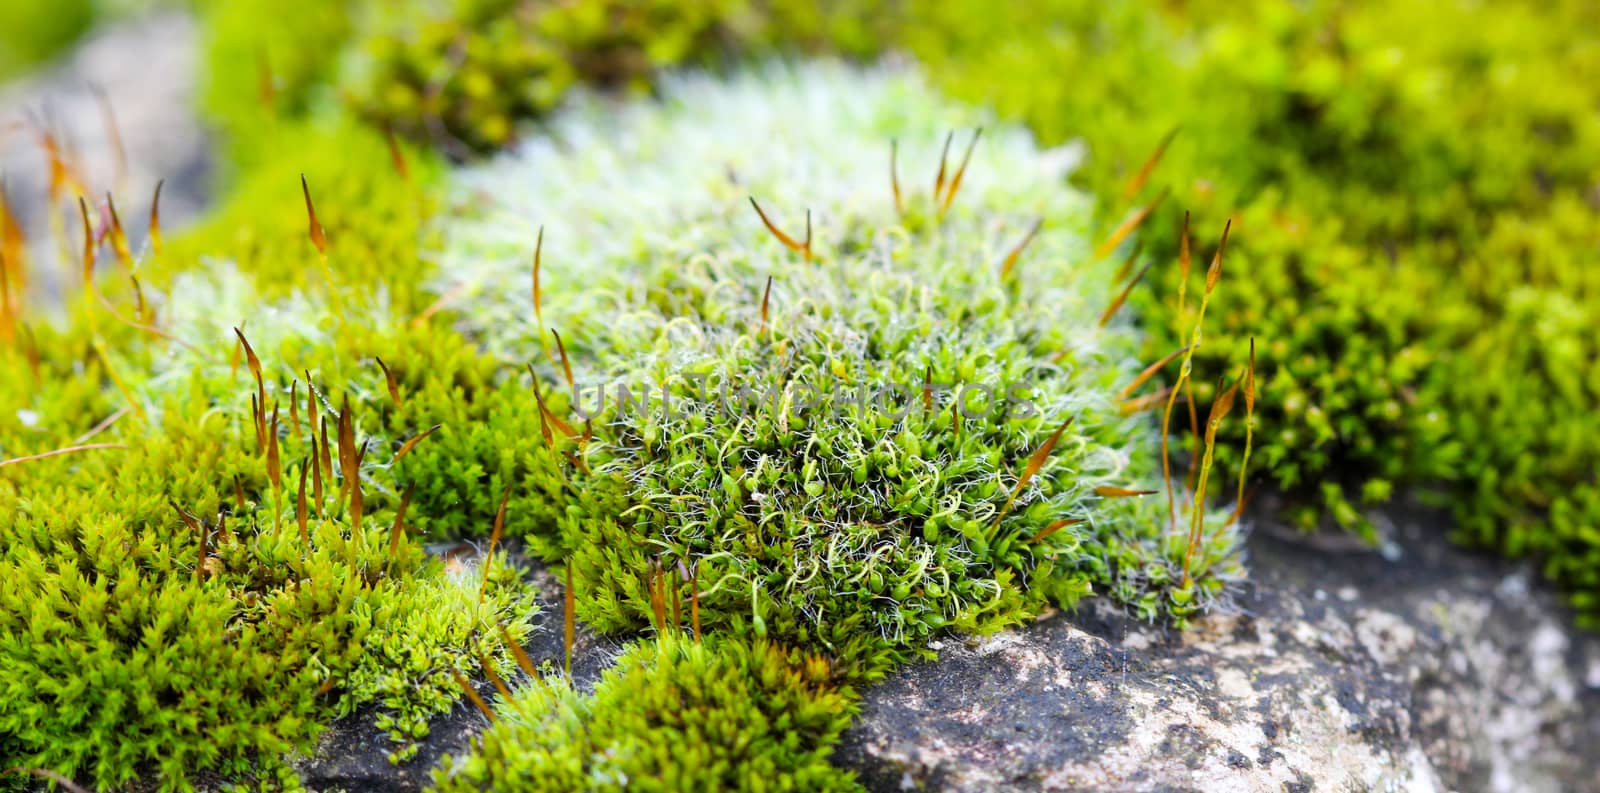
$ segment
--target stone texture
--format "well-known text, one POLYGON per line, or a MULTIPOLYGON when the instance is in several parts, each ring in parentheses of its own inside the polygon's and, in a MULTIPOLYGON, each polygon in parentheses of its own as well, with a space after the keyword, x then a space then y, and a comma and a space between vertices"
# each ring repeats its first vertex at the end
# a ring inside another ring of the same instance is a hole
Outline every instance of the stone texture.
POLYGON ((978 641, 946 641, 938 660, 908 667, 866 692, 862 714, 835 755, 874 790, 1343 791, 1600 791, 1600 637, 1574 631, 1567 614, 1526 568, 1473 556, 1446 546, 1435 515, 1413 512, 1393 528, 1390 554, 1340 550, 1267 529, 1252 539, 1252 582, 1232 614, 1209 617, 1182 634, 1136 623, 1100 603, 978 641))
MULTIPOLYGON (((1270 791, 1277 793, 1384 791, 1600 791, 1600 692, 1600 636, 1575 631, 1566 612, 1527 567, 1465 553, 1444 543, 1437 515, 1412 512, 1390 530, 1397 542, 1383 555, 1338 540, 1306 539, 1267 526, 1251 540, 1252 582, 1231 614, 1209 617, 1183 633, 1137 623, 1098 600, 1071 614, 1053 613, 1026 627, 978 640, 944 639, 936 660, 910 666, 864 692, 863 712, 836 752, 836 761, 858 771, 869 790, 998 791, 1270 791)), ((397 768, 383 758, 390 747, 365 713, 333 725, 315 756, 297 764, 312 790, 380 791, 422 789, 440 756, 464 751, 484 720, 464 704, 437 720, 417 760, 397 768)), ((561 662, 561 582, 531 561, 544 612, 529 650, 537 661, 561 662)), ((619 641, 580 630, 575 676, 590 687, 620 648, 619 641)))

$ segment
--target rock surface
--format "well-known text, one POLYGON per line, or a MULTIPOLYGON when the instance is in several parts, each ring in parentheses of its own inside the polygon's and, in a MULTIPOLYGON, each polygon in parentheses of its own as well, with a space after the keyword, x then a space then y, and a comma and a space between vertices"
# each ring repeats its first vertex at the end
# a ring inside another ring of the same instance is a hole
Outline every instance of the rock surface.
MULTIPOLYGON (((1396 557, 1259 530, 1251 542, 1252 580, 1233 614, 1208 617, 1182 633, 1134 622, 1102 601, 982 640, 945 639, 938 660, 910 666, 865 691, 862 712, 836 752, 836 762, 856 770, 869 790, 992 791, 1396 791, 1600 791, 1600 693, 1600 636, 1579 631, 1531 569, 1455 550, 1439 536, 1440 517, 1418 512, 1394 527, 1396 557)), ((364 713, 335 725, 299 769, 312 790, 380 791, 421 789, 442 755, 463 753, 484 720, 464 704, 436 721, 417 759, 397 768, 384 759, 392 747, 364 713)), ((560 664, 561 582, 535 566, 544 616, 529 650, 536 660, 560 664)), ((579 630, 576 678, 588 687, 620 649, 619 642, 579 630)))
POLYGON ((1342 553, 1259 532, 1252 542, 1252 581, 1235 614, 1207 618, 1183 634, 1149 627, 1093 603, 1075 615, 1054 614, 1026 627, 973 642, 946 641, 938 660, 908 667, 866 692, 862 714, 835 755, 838 762, 858 770, 869 789, 1032 791, 1082 789, 1116 791, 1600 791, 1600 637, 1573 630, 1569 617, 1527 569, 1472 556, 1444 545, 1437 517, 1417 512, 1394 529, 1401 557, 1392 562, 1375 553, 1342 553))

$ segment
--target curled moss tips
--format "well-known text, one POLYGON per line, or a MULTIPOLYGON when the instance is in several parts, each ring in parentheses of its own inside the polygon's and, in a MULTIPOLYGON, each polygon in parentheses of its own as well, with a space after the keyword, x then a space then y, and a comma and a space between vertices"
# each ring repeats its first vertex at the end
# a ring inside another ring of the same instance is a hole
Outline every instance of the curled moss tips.
POLYGON ((850 773, 832 767, 828 755, 855 709, 853 693, 829 685, 828 665, 823 659, 803 656, 762 640, 708 639, 702 642, 674 635, 635 643, 623 652, 589 696, 574 691, 563 678, 531 679, 497 702, 493 723, 480 738, 475 753, 463 758, 445 758, 435 776, 433 790, 443 793, 474 791, 732 790, 831 791, 859 789, 850 773))
POLYGON ((1115 394, 1135 376, 1133 337, 1122 317, 1099 326, 1118 289, 1110 282, 1116 262, 1090 257, 1085 200, 1059 184, 1072 152, 1039 152, 1017 130, 989 127, 941 157, 939 130, 979 119, 968 109, 937 101, 909 74, 820 65, 760 72, 724 83, 693 75, 668 81, 660 103, 588 106, 553 120, 553 137, 461 177, 459 218, 450 223, 438 291, 473 301, 461 327, 508 365, 531 359, 535 376, 521 382, 556 470, 530 478, 565 501, 552 523, 521 523, 542 553, 572 565, 582 619, 604 630, 634 630, 651 623, 650 569, 697 574, 705 627, 828 650, 851 676, 873 676, 919 651, 940 630, 988 631, 1099 589, 1147 615, 1182 618, 1214 604, 1240 574, 1235 526, 1203 509, 1202 549, 1190 552, 1191 511, 1169 524, 1164 504, 1139 494, 1161 489, 1157 438, 1149 415, 1125 415, 1115 394), (896 209, 889 171, 890 140, 895 140, 896 184, 905 183, 896 209), (765 147, 729 147, 719 137, 728 129, 765 147), (530 284, 537 253, 542 290, 537 307, 530 284), (917 186, 907 172, 914 161, 932 178, 917 186), (1192 582, 1184 583, 1185 556, 1194 557, 1192 582))

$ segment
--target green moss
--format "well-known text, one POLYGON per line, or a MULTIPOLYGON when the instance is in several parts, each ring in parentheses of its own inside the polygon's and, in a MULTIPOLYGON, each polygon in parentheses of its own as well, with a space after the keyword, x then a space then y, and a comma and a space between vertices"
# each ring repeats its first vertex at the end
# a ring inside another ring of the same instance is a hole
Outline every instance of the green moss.
MULTIPOLYGON (((404 294, 415 296, 421 206, 406 203, 421 191, 365 201, 371 214, 328 212, 331 288, 305 238, 304 206, 295 190, 286 196, 298 222, 266 200, 232 205, 220 217, 134 263, 144 288, 144 320, 160 325, 160 335, 137 331, 111 316, 139 312, 121 264, 105 265, 96 290, 112 308, 70 294, 60 328, 35 315, 33 333, 0 353, 7 381, 39 386, 0 390, 0 457, 8 460, 74 445, 77 436, 112 445, 0 468, 0 572, 8 582, 0 628, 0 731, 6 764, 47 767, 107 789, 150 778, 166 789, 187 788, 197 774, 294 782, 280 755, 309 747, 323 725, 369 702, 395 741, 395 760, 410 756, 430 717, 451 706, 459 692, 448 669, 509 668, 497 625, 519 640, 529 632, 533 593, 499 555, 493 559, 483 602, 477 569, 453 569, 421 552, 414 520, 396 542, 390 535, 400 494, 411 484, 391 461, 403 442, 435 424, 472 422, 475 393, 491 391, 489 361, 440 324, 413 324, 404 294), (355 478, 349 462, 324 467, 326 494, 307 493, 308 519, 302 536, 295 503, 317 416, 332 429, 345 404, 353 416, 351 436, 368 449, 359 467, 364 513, 360 528, 341 484, 355 478), (276 439, 276 479, 270 443, 259 440, 251 406, 258 388, 238 349, 233 327, 244 327, 262 364, 261 392, 278 421, 265 434, 276 439), (389 362, 399 400, 394 399, 376 357, 389 362)), ((344 138, 306 134, 304 152, 346 150, 328 182, 399 191, 388 158, 362 161, 350 141, 371 140, 354 131, 344 138)))
MULTIPOLYGON (((1556 472, 1536 485, 1502 486, 1491 454, 1512 461, 1530 444, 1508 432, 1465 450, 1461 438, 1492 417, 1472 412, 1461 431, 1448 418, 1487 400, 1455 377, 1439 378, 1441 351, 1460 347, 1460 331, 1440 328, 1442 315, 1480 327, 1501 310, 1463 292, 1489 292, 1493 280, 1462 289, 1444 274, 1478 259, 1474 246, 1501 233, 1494 212, 1513 210, 1511 225, 1541 224, 1551 196, 1575 196, 1592 185, 1594 124, 1583 82, 1559 77, 1595 69, 1595 55, 1565 34, 1591 20, 1581 5, 1563 5, 1551 14, 1518 3, 1486 8, 1450 4, 1419 27, 1401 10, 1374 3, 1317 4, 1302 14, 1268 2, 1247 11, 1231 6, 1179 20, 1145 4, 1062 4, 979 15, 958 4, 915 4, 862 15, 861 29, 889 31, 932 65, 942 86, 984 97, 1007 115, 1024 118, 1049 141, 1083 132, 1093 147, 1083 181, 1109 200, 1170 126, 1183 129, 1155 176, 1178 191, 1152 225, 1171 228, 1180 206, 1211 227, 1236 210, 1243 231, 1234 250, 1252 288, 1226 291, 1216 303, 1225 328, 1198 355, 1203 368, 1221 367, 1240 356, 1247 333, 1262 338, 1263 425, 1282 429, 1264 435, 1259 453, 1272 483, 1298 497, 1291 513, 1306 525, 1325 515, 1355 529, 1371 531, 1358 506, 1385 501, 1396 487, 1445 482, 1467 502, 1459 511, 1471 534, 1514 552, 1538 546, 1527 538, 1554 497, 1533 492, 1587 486, 1581 477, 1556 472), (990 74, 1079 73, 1075 81, 1015 81, 995 90, 990 74), (1484 509, 1471 494, 1496 489, 1515 504, 1484 509), (1433 294, 1452 310, 1421 310, 1410 294, 1433 294), (1027 46, 991 47, 1017 30, 1031 31, 1027 46), (1423 30, 1397 41, 1395 31, 1423 30)), ((595 7, 575 8, 564 22, 499 21, 481 35, 479 8, 453 9, 431 28, 434 38, 406 30, 373 35, 367 107, 417 92, 410 70, 454 30, 464 35, 528 36, 542 25, 597 51, 629 52, 626 19, 602 13, 595 7)), ((458 124, 508 129, 506 119, 541 115, 579 78, 565 72, 584 58, 546 64, 547 77, 508 91, 492 65, 460 71, 433 100, 452 108, 458 124), (512 109, 482 104, 515 101, 526 90, 549 98, 512 109)), ((852 51, 871 50, 871 38, 826 25, 787 24, 776 34, 726 8, 727 17, 671 18, 693 32, 732 20, 750 45, 833 39, 852 51)), ((1173 276, 1166 275, 1162 294, 1145 302, 1159 330, 1146 356, 1168 351, 1187 331, 1188 317, 1172 312, 1173 276)), ((656 46, 680 55, 694 49, 674 45, 696 37, 669 25, 656 46)), ((1173 234, 1156 233, 1147 249, 1161 259, 1173 255, 1173 234)), ((411 103, 369 111, 375 119, 406 119, 411 103)), ((1225 464, 1237 464, 1237 424, 1220 454, 1225 464)), ((1558 304, 1576 289, 1559 282, 1551 292, 1558 304)), ((1530 423, 1560 427, 1568 412, 1530 423)), ((1563 249, 1539 249, 1529 255, 1561 258, 1563 249)), ((1478 373, 1499 362, 1487 359, 1466 369, 1478 373)), ((617 62, 659 65, 635 54, 617 62)), ((1493 349, 1492 332, 1476 348, 1493 349)))
MULTIPOLYGON (((1600 23, 1586 3, 1449 3, 1426 11, 1372 2, 1215 4, 1177 14, 1152 3, 1056 1, 995 11, 959 3, 877 4, 845 21, 827 11, 809 15, 780 4, 662 11, 648 36, 629 34, 647 14, 607 14, 598 2, 538 14, 494 16, 475 6, 452 7, 425 29, 373 26, 347 68, 326 67, 321 75, 382 123, 413 124, 426 86, 442 128, 476 148, 503 140, 515 118, 542 116, 578 82, 635 83, 657 66, 730 45, 737 49, 832 46, 862 54, 891 41, 923 59, 942 88, 992 104, 1002 116, 1024 120, 1048 143, 1083 135, 1091 157, 1077 177, 1113 213, 1123 211, 1122 187, 1169 129, 1181 129, 1152 180, 1173 194, 1147 225, 1146 257, 1171 262, 1180 214, 1189 211, 1198 230, 1237 218, 1233 271, 1248 274, 1249 287, 1224 290, 1215 304, 1221 327, 1196 354, 1201 370, 1226 370, 1257 336, 1263 373, 1258 459, 1266 482, 1290 496, 1290 517, 1306 527, 1326 518, 1375 538, 1362 510, 1403 488, 1441 489, 1456 507, 1463 535, 1512 553, 1539 552, 1563 579, 1571 544, 1546 519, 1559 498, 1565 515, 1582 502, 1600 451, 1584 440, 1567 443, 1552 470, 1534 469, 1550 434, 1581 420, 1591 402, 1561 383, 1593 380, 1580 362, 1560 372, 1538 364, 1543 351, 1520 352, 1515 366, 1495 353, 1519 326, 1498 299, 1505 283, 1487 249, 1498 240, 1521 237, 1514 260, 1539 262, 1543 288, 1520 293, 1524 312, 1567 314, 1566 303, 1582 304, 1584 276, 1572 253, 1587 249, 1574 224, 1591 224, 1600 127, 1591 111, 1600 55, 1570 32, 1600 23), (545 58, 545 65, 502 68, 504 54, 428 83, 450 43, 474 35, 540 45, 467 49, 545 58), (1564 396, 1526 409, 1512 422, 1508 388, 1564 396), (1073 80, 993 80, 995 75, 1073 74, 1073 80)), ((1186 339, 1191 317, 1175 309, 1176 268, 1162 266, 1154 294, 1137 294, 1153 331, 1142 357, 1162 356, 1186 339)), ((1239 465, 1239 422, 1222 429, 1221 465, 1239 465)), ((1570 346, 1594 328, 1570 317, 1558 346, 1570 346)))
POLYGON ((23 2, 7 3, 0 11, 0 81, 20 75, 29 68, 58 54, 78 39, 91 25, 95 19, 98 3, 93 0, 69 0, 65 2, 48 4, 23 2))
POLYGON ((1113 294, 1112 262, 1091 260, 1085 235, 1088 205, 1058 185, 1061 169, 1014 130, 989 128, 949 212, 939 219, 920 177, 905 173, 907 214, 897 215, 886 175, 889 138, 904 135, 900 162, 936 166, 939 128, 979 119, 972 110, 938 102, 913 78, 820 67, 771 72, 722 84, 701 77, 668 82, 661 105, 592 105, 554 122, 554 138, 461 177, 472 208, 450 227, 438 290, 473 302, 457 324, 511 366, 532 359, 555 418, 540 420, 528 384, 518 425, 541 450, 547 432, 556 470, 531 471, 522 490, 555 503, 512 519, 546 557, 566 559, 573 571, 582 619, 604 630, 638 630, 653 621, 652 566, 697 572, 706 627, 828 650, 849 674, 871 677, 919 651, 940 631, 989 631, 1033 615, 1047 599, 1069 603, 1088 591, 1104 590, 1150 617, 1183 617, 1211 605, 1240 574, 1234 533, 1213 515, 1189 585, 1182 579, 1188 507, 1169 525, 1166 500, 1104 498, 1101 488, 1161 488, 1155 431, 1147 417, 1123 417, 1113 394, 1138 371, 1127 326, 1096 327, 1113 294), (804 206, 812 213, 816 262, 783 249, 764 229, 745 198, 752 193, 783 207, 793 233, 804 206), (996 268, 1041 215, 1046 223, 1007 279, 996 268), (1067 419, 1073 421, 1035 477, 1022 481, 1030 458, 1067 419), (527 284, 539 226, 545 229, 538 311, 527 284), (724 129, 768 142, 770 153, 727 146, 724 129), (553 344, 559 331, 576 377, 575 403, 553 344), (564 152, 562 140, 582 140, 593 159, 564 152), (959 420, 952 412, 960 389, 971 389, 959 420), (764 322, 761 309, 767 276, 774 279, 764 322), (549 428, 561 417, 579 438, 549 428), (930 376, 939 392, 921 396, 930 376))
MULTIPOLYGON (((329 720, 375 704, 396 761, 458 695, 450 670, 508 669, 497 626, 519 639, 531 630, 532 593, 496 555, 481 604, 478 570, 425 555, 419 538, 483 537, 505 497, 508 529, 574 577, 577 615, 599 630, 656 640, 633 643, 591 696, 532 680, 501 705, 477 753, 449 763, 435 777, 441 789, 837 789, 853 782, 826 762, 853 704, 845 683, 872 680, 949 631, 986 632, 1103 592, 1146 618, 1183 623, 1224 601, 1242 575, 1238 530, 1181 484, 1191 460, 1205 456, 1177 414, 1178 468, 1171 507, 1163 496, 1117 497, 1118 488, 1162 489, 1158 432, 1151 414, 1124 415, 1118 392, 1143 366, 1192 339, 1211 236, 1232 220, 1234 236, 1193 365, 1195 405, 1235 376, 1255 342, 1259 370, 1254 462, 1307 525, 1330 517, 1371 534, 1361 510, 1405 487, 1449 501, 1464 539, 1533 557, 1573 592, 1586 621, 1600 614, 1600 440, 1588 429, 1600 398, 1600 51, 1572 33, 1599 24, 1591 4, 323 2, 285 15, 276 3, 206 2, 209 109, 226 134, 230 191, 218 212, 135 265, 151 320, 178 342, 116 322, 102 305, 69 295, 58 322, 0 350, 0 460, 72 446, 76 437, 114 445, 0 468, 0 762, 52 768, 109 789, 148 774, 182 789, 200 773, 263 786, 296 784, 281 755, 306 748, 329 720), (720 82, 660 75, 674 65, 765 49, 831 48, 860 55, 892 42, 926 62, 933 85, 988 103, 1049 146, 1083 136, 1088 160, 1074 169, 1078 149, 1039 149, 1032 135, 942 99, 912 74, 777 66, 720 82), (368 452, 327 469, 302 538, 295 488, 312 442, 307 416, 334 422, 348 399, 353 435, 368 452), (944 131, 987 126, 959 189, 942 209, 930 190, 944 131), (242 326, 265 365, 259 398, 281 407, 271 465, 249 402, 257 393, 232 329, 242 326), (1090 253, 1107 228, 1164 188, 1169 195, 1130 244, 1108 260, 1090 253), (527 120, 546 122, 537 136, 497 161, 446 176, 440 157, 487 152, 512 140, 527 120), (1155 262, 1152 288, 1106 325, 1123 263, 1155 262), (1173 263, 1180 217, 1189 212, 1199 263, 1184 284, 1173 263), (1179 130, 1149 184, 1132 196, 1123 189, 1166 133, 1179 130), (746 202, 753 196, 807 253, 782 246, 746 202), (303 173, 329 245, 320 253, 308 235, 303 173), (613 102, 576 88, 658 91, 658 100, 613 102), (429 152, 401 147, 402 169, 381 129, 427 140, 429 152), (362 526, 337 485, 360 471, 362 526), (411 530, 390 550, 389 529, 403 492, 411 530), (542 297, 531 296, 528 272, 542 234, 542 297), (983 386, 988 404, 958 401, 950 387, 983 386), (898 195, 890 190, 890 140, 897 140, 898 195)), ((1220 425, 1211 503, 1238 485, 1245 421, 1220 425)), ((98 292, 130 315, 136 299, 121 264, 101 265, 98 292)))
MULTIPOLYGON (((1203 504, 1116 496, 1120 488, 1162 488, 1154 421, 1121 411, 1116 393, 1143 365, 1133 324, 1099 319, 1117 292, 1116 263, 1090 255, 1090 200, 1062 186, 1071 152, 1038 150, 1023 131, 990 125, 947 208, 927 188, 943 130, 991 121, 977 110, 937 100, 913 75, 818 66, 775 68, 721 85, 704 76, 668 79, 661 101, 618 104, 585 95, 517 156, 455 177, 444 222, 437 160, 408 149, 400 170, 383 135, 328 112, 317 92, 336 67, 319 51, 282 75, 308 87, 301 98, 278 94, 233 136, 232 193, 215 215, 135 265, 160 334, 137 331, 83 297, 69 297, 63 328, 38 334, 40 390, 4 395, 0 450, 8 458, 58 448, 125 408, 96 438, 115 445, 27 463, 0 476, 0 573, 17 582, 0 634, 9 690, 0 711, 5 755, 112 787, 152 771, 171 789, 205 772, 240 781, 293 781, 280 755, 309 746, 325 722, 375 702, 401 761, 455 694, 450 671, 506 667, 496 625, 520 639, 529 628, 530 592, 497 556, 480 606, 474 573, 428 557, 409 533, 390 549, 389 524, 410 492, 409 525, 434 537, 485 536, 505 492, 509 528, 574 575, 579 616, 601 630, 632 635, 651 625, 667 636, 628 654, 591 699, 546 688, 523 715, 543 749, 523 751, 515 733, 445 780, 488 786, 507 768, 639 778, 829 788, 848 782, 824 761, 851 708, 840 682, 873 679, 948 631, 992 631, 1094 591, 1176 624, 1223 601, 1242 574, 1236 529, 1203 504), (807 209, 815 239, 805 258, 776 244, 747 205, 751 193, 796 234, 807 209), (348 458, 316 466, 310 416, 332 425, 349 415, 348 458), (608 386, 612 402, 584 420, 584 391, 569 394, 552 331, 560 330, 580 387, 608 386), (526 280, 539 225, 547 226, 542 300, 535 306, 526 280), (300 534, 296 484, 310 464, 324 481, 300 534), (328 244, 324 255, 309 236, 299 174, 306 174, 328 244), (669 637, 667 614, 705 628, 708 645, 669 637), (882 174, 898 137, 903 210, 882 174), (233 333, 246 332, 263 368, 258 387, 233 333), (1191 515, 1206 529, 1191 565, 1186 539, 1191 515), (632 407, 616 403, 618 384, 652 392, 632 407), (772 649, 767 640, 829 657, 829 665, 772 649), (360 478, 363 510, 338 487, 360 478), (689 694, 706 704, 679 714, 669 706, 689 694), (958 405, 951 386, 984 389, 958 405), (730 403, 722 385, 755 401, 730 403)), ((132 314, 131 280, 102 265, 99 295, 132 314)), ((34 377, 21 347, 7 347, 3 372, 34 377)), ((1205 378, 1235 369, 1243 356, 1198 370, 1205 378)))
POLYGON ((730 3, 688 4, 669 1, 646 3, 593 2, 527 7, 510 0, 463 0, 445 5, 413 2, 397 13, 385 6, 358 35, 358 60, 343 82, 360 114, 440 145, 462 144, 471 149, 493 148, 510 140, 517 120, 546 114, 580 81, 604 82, 623 87, 638 87, 656 67, 677 63, 709 48, 730 3))
POLYGON ((333 115, 338 103, 325 87, 334 75, 341 50, 354 31, 354 3, 344 0, 311 4, 291 14, 271 0, 195 0, 203 25, 203 108, 233 137, 229 152, 246 152, 273 137, 267 125, 280 118, 333 115))
MULTIPOLYGON (((443 174, 436 158, 410 146, 399 151, 405 170, 398 169, 384 136, 351 122, 267 121, 272 134, 248 153, 235 158, 226 199, 202 221, 175 240, 148 267, 155 273, 171 276, 212 260, 228 260, 255 280, 261 299, 275 299, 303 289, 330 296, 327 304, 380 306, 401 322, 423 311, 428 302, 415 289, 428 267, 424 254, 432 247, 424 228, 437 203, 436 187, 443 174), (327 245, 325 258, 312 242, 300 178, 304 175, 327 245)), ((233 316, 228 322, 241 322, 245 316, 233 316)))
POLYGON ((1593 265, 1600 252, 1600 219, 1591 205, 1569 196, 1557 200, 1539 216, 1501 215, 1465 280, 1475 291, 1475 305, 1453 317, 1451 336, 1460 352, 1448 361, 1436 398, 1452 418, 1452 431, 1463 447, 1460 483, 1446 494, 1455 501, 1460 536, 1511 555, 1538 557, 1552 578, 1572 588, 1574 601, 1588 625, 1600 624, 1599 538, 1593 528, 1600 523, 1600 442, 1592 431, 1594 408, 1600 401, 1600 288, 1593 265))
POLYGON ((335 104, 346 104, 376 127, 395 129, 458 157, 493 150, 513 140, 522 121, 547 117, 576 86, 595 85, 636 92, 648 89, 660 69, 689 63, 710 64, 731 53, 772 46, 841 48, 854 53, 875 50, 883 28, 853 3, 731 0, 697 3, 656 0, 641 3, 606 0, 531 5, 510 0, 407 0, 401 3, 348 0, 319 4, 314 13, 284 16, 276 5, 251 1, 215 4, 208 8, 209 59, 215 64, 207 106, 233 130, 252 138, 251 122, 266 116, 292 117, 335 104), (264 68, 240 69, 247 63, 261 63, 264 68))
MULTIPOLYGON (((425 733, 426 717, 450 705, 456 692, 443 666, 476 668, 479 655, 507 663, 497 639, 480 639, 484 625, 505 624, 514 636, 526 635, 530 593, 498 562, 486 602, 477 606, 477 574, 448 575, 408 540, 393 557, 388 550, 393 486, 376 467, 363 475, 368 500, 364 529, 354 532, 347 512, 333 503, 314 511, 305 545, 296 535, 292 488, 300 464, 285 464, 285 490, 274 491, 240 402, 246 391, 221 365, 186 376, 167 373, 134 383, 150 418, 124 417, 96 439, 125 446, 31 462, 6 472, 0 484, 0 536, 5 539, 0 571, 8 582, 0 649, 6 671, 0 721, 8 757, 116 787, 151 769, 171 788, 201 769, 236 776, 272 771, 275 754, 308 745, 322 722, 371 700, 384 706, 380 722, 406 741, 425 733), (208 535, 202 574, 200 538, 172 504, 203 519, 208 535)), ((47 444, 8 434, 0 443, 8 455, 67 445, 83 423, 64 424, 56 404, 40 401, 26 407, 37 417, 30 433, 54 436, 47 444)), ((282 458, 296 462, 306 448, 297 431, 283 426, 282 458)))
MULTIPOLYGON (((1061 3, 983 10, 961 3, 912 3, 901 20, 901 41, 928 64, 941 88, 991 101, 1003 115, 1024 120, 1049 143, 1082 134, 1091 156, 1079 179, 1117 212, 1127 202, 1122 189, 1168 129, 1180 129, 1144 193, 1171 188, 1145 247, 1164 277, 1143 305, 1153 330, 1147 356, 1178 347, 1186 322, 1175 306, 1174 229, 1186 210, 1200 229, 1236 220, 1235 272, 1250 284, 1218 296, 1219 330, 1210 333, 1197 359, 1209 367, 1236 359, 1252 334, 1259 342, 1263 386, 1258 454, 1266 480, 1292 496, 1292 514, 1306 526, 1325 516, 1371 535, 1360 506, 1386 501, 1397 487, 1423 487, 1453 506, 1463 536, 1513 554, 1535 553, 1582 603, 1593 603, 1593 542, 1581 539, 1600 451, 1592 433, 1580 431, 1596 403, 1591 302, 1600 121, 1593 112, 1600 52, 1574 33, 1600 22, 1591 3, 1448 3, 1417 7, 1374 2, 1223 3, 1186 6, 1182 15, 1148 2, 1061 3), (1073 80, 994 80, 997 75, 1072 74, 1073 80)), ((1239 425, 1234 424, 1221 459, 1235 462, 1239 425)))
POLYGON ((721 790, 830 791, 858 789, 851 775, 830 765, 829 753, 854 711, 853 694, 830 686, 826 660, 798 656, 764 641, 692 640, 667 636, 630 645, 589 696, 578 694, 563 680, 532 680, 497 705, 495 723, 482 736, 476 752, 463 759, 446 758, 435 776, 435 791, 721 790))
POLYGON ((461 693, 449 670, 477 676, 486 660, 497 674, 507 674, 513 668, 496 628, 504 626, 514 641, 532 634, 532 589, 522 581, 522 571, 497 558, 490 570, 488 595, 480 606, 478 596, 483 577, 479 568, 447 563, 443 572, 434 568, 404 584, 405 590, 374 604, 369 619, 382 628, 366 634, 360 663, 349 670, 335 714, 348 716, 356 706, 371 702, 380 706, 376 724, 397 744, 390 759, 399 763, 415 756, 418 741, 429 736, 429 719, 454 707, 461 693))

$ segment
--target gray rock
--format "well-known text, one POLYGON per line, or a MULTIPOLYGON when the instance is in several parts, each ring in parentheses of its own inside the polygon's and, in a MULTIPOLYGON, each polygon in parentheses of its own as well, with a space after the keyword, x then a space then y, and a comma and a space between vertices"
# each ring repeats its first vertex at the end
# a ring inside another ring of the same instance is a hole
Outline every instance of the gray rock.
POLYGON ((1024 628, 969 642, 947 640, 938 660, 908 667, 865 692, 862 714, 835 755, 873 790, 1344 791, 1600 791, 1600 638, 1572 629, 1570 617, 1527 569, 1453 550, 1438 534, 1438 517, 1416 513, 1393 531, 1400 556, 1343 552, 1261 532, 1251 542, 1253 581, 1234 614, 1209 617, 1182 634, 1137 623, 1098 601, 1071 615, 1053 613, 1024 628))
MULTIPOLYGON (((1032 791, 1396 791, 1600 791, 1600 641, 1600 637, 1572 629, 1570 616, 1528 568, 1455 550, 1438 535, 1438 517, 1418 514, 1395 530, 1397 542, 1386 554, 1353 550, 1347 545, 1258 532, 1251 542, 1252 582, 1232 614, 1209 617, 1183 633, 1135 622, 1099 600, 1073 613, 1052 613, 1025 627, 978 640, 944 639, 937 660, 907 667, 865 691, 862 712, 836 751, 835 761, 858 772, 869 790, 1032 791)), ((352 793, 421 790, 444 755, 467 753, 486 721, 461 703, 434 721, 416 759, 396 766, 385 758, 394 747, 365 711, 332 724, 313 755, 294 762, 309 790, 352 793)), ((562 583, 537 562, 522 558, 541 591, 541 617, 527 648, 537 664, 561 664, 562 583)), ((574 677, 589 689, 621 648, 620 639, 596 635, 579 625, 574 677)), ((204 790, 220 789, 209 777, 196 782, 204 790)))

